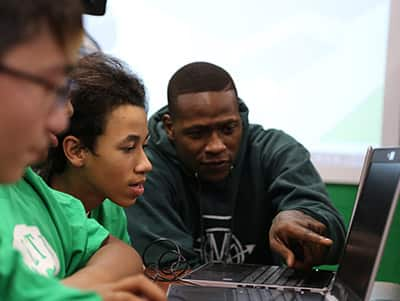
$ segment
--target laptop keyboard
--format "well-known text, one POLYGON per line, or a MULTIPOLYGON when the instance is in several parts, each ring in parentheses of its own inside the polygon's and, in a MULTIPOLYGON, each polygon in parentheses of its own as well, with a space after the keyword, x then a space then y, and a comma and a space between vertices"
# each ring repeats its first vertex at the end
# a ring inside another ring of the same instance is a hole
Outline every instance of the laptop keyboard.
POLYGON ((215 287, 193 286, 184 286, 171 284, 168 293, 168 300, 171 301, 321 301, 325 300, 323 295, 316 293, 307 293, 296 292, 292 290, 286 290, 284 291, 276 289, 254 288, 227 288, 215 287))
POLYGON ((243 279, 241 282, 250 283, 256 283, 260 284, 265 282, 267 280, 276 272, 279 267, 277 266, 272 266, 270 267, 266 266, 262 266, 243 279))
POLYGON ((326 272, 320 271, 318 272, 314 271, 307 273, 294 270, 294 269, 275 266, 261 266, 248 275, 239 282, 243 283, 256 284, 275 285, 297 287, 301 287, 322 288, 328 286, 330 282, 333 275, 331 272, 326 272))
POLYGON ((239 301, 292 301, 324 301, 324 296, 319 294, 308 293, 302 294, 298 292, 297 293, 293 291, 287 290, 284 291, 275 289, 266 289, 238 288, 232 291, 234 296, 232 300, 239 301))

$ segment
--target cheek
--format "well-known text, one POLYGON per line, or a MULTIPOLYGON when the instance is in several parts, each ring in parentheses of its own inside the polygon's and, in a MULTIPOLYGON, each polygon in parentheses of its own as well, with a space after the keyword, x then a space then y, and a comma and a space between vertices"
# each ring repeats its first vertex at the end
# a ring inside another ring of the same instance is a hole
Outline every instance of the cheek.
POLYGON ((199 164, 199 161, 201 161, 204 153, 203 151, 204 149, 204 145, 202 142, 196 141, 189 141, 179 148, 178 147, 176 148, 178 156, 179 156, 186 166, 190 167, 190 168, 194 169, 198 168, 199 164))
POLYGON ((128 165, 126 161, 125 164, 122 162, 116 161, 112 161, 105 164, 104 165, 104 171, 107 171, 107 175, 105 175, 108 179, 112 179, 112 177, 119 178, 121 178, 126 172, 128 168, 128 165))
POLYGON ((2 110, 0 110, 0 119, 2 124, 2 128, 0 131, 0 137, 1 141, 7 141, 9 145, 14 145, 15 149, 24 148, 29 145, 43 144, 45 138, 47 140, 46 126, 49 109, 47 105, 43 103, 36 89, 30 89, 28 90, 21 87, 16 88, 14 83, 10 83, 9 86, 0 85, 0 97, 2 104, 2 110))
POLYGON ((2 122, 2 127, 5 133, 9 137, 2 137, 2 141, 8 141, 8 143, 14 142, 16 147, 20 143, 23 145, 30 144, 30 141, 33 142, 39 139, 44 139, 38 135, 45 135, 45 116, 43 116, 43 113, 34 108, 35 109, 30 109, 29 106, 23 106, 16 108, 15 104, 14 106, 9 106, 8 109, 0 113, 0 119, 2 122))
POLYGON ((195 158, 201 154, 203 149, 204 149, 204 144, 202 141, 196 140, 192 140, 186 139, 188 140, 183 140, 176 146, 177 150, 180 154, 185 156, 187 158, 195 158))
POLYGON ((239 150, 241 142, 241 134, 239 133, 240 134, 233 135, 228 139, 226 141, 226 145, 229 150, 233 153, 237 153, 238 149, 239 150))
MULTIPOLYGON (((131 177, 135 166, 137 163, 136 156, 130 155, 126 155, 118 152, 109 155, 106 160, 102 161, 102 166, 103 172, 106 172, 105 176, 107 180, 113 181, 118 178, 121 183, 131 177)), ((98 171, 101 172, 101 170, 98 171)))
POLYGON ((108 198, 116 194, 115 193, 119 191, 120 187, 124 182, 124 175, 118 167, 114 165, 106 164, 103 161, 102 164, 97 164, 95 168, 91 168, 89 176, 91 182, 93 186, 95 186, 98 191, 103 191, 108 198))

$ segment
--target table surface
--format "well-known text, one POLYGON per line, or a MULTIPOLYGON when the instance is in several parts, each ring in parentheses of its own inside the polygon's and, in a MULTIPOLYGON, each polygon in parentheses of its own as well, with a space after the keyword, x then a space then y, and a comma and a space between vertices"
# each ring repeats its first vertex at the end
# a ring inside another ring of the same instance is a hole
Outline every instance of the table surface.
POLYGON ((400 284, 388 282, 386 282, 377 281, 374 285, 373 291, 371 296, 371 300, 377 300, 375 301, 382 300, 388 300, 392 301, 396 300, 400 300, 400 284))

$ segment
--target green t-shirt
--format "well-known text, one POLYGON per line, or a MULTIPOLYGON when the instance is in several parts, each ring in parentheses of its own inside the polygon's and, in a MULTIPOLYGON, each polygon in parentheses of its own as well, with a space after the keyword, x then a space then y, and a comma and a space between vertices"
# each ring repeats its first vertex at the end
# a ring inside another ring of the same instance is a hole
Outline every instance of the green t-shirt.
POLYGON ((111 201, 112 200, 107 199, 99 206, 90 212, 90 217, 95 219, 115 237, 125 242, 130 245, 131 243, 129 235, 127 229, 127 218, 124 209, 111 201))
MULTIPOLYGON (((45 282, 44 289, 62 291, 64 287, 52 277, 62 279, 71 275, 85 265, 90 258, 99 248, 109 233, 93 219, 87 218, 81 202, 73 198, 56 198, 52 189, 47 186, 42 179, 28 168, 23 178, 15 184, 7 185, 0 185, 0 210, 2 218, 0 229, 1 242, 0 247, 1 258, 0 267, 0 287, 5 287, 12 290, 25 289, 21 283, 29 283, 28 287, 38 289, 30 283, 45 282), (12 248, 19 251, 26 266, 31 270, 46 277, 35 277, 33 273, 22 267, 17 259, 11 260, 7 256, 16 258, 15 252, 8 250, 12 248)), ((77 297, 64 298, 60 295, 59 300, 99 300, 96 295, 77 294, 77 291, 65 288, 67 292, 74 291, 77 297)), ((16 295, 29 293, 17 291, 16 295)), ((2 295, 5 290, 0 290, 2 295)))
POLYGON ((0 242, 0 300, 15 301, 37 301, 41 300, 64 301, 100 301, 101 299, 97 294, 90 292, 84 292, 64 286, 60 281, 52 277, 47 277, 37 274, 28 268, 23 261, 20 253, 1 241, 0 242))
MULTIPOLYGON (((101 203, 98 207, 91 211, 89 217, 94 219, 106 229, 110 234, 119 239, 125 242, 130 245, 131 244, 129 235, 127 229, 127 218, 123 208, 110 200, 106 199, 105 201, 101 203)), ((68 200, 72 198, 78 200, 71 195, 63 192, 52 189, 53 192, 58 200, 68 200)))

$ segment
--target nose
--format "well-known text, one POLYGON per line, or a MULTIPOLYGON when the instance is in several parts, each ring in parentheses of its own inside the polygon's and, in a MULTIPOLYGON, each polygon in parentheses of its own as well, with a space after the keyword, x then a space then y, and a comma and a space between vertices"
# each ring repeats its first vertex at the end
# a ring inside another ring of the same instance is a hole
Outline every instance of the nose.
POLYGON ((70 118, 69 110, 66 105, 64 106, 55 106, 49 113, 47 123, 48 130, 52 133, 57 134, 61 133, 62 131, 66 129, 69 123, 69 116, 70 118))
POLYGON ((140 157, 138 163, 135 168, 135 172, 138 173, 145 174, 151 171, 152 169, 152 165, 148 158, 143 149, 141 149, 140 153, 140 157))
POLYGON ((226 145, 225 145, 217 131, 213 131, 215 132, 212 132, 205 148, 205 152, 210 153, 217 154, 222 152, 225 151, 226 147, 226 145))

